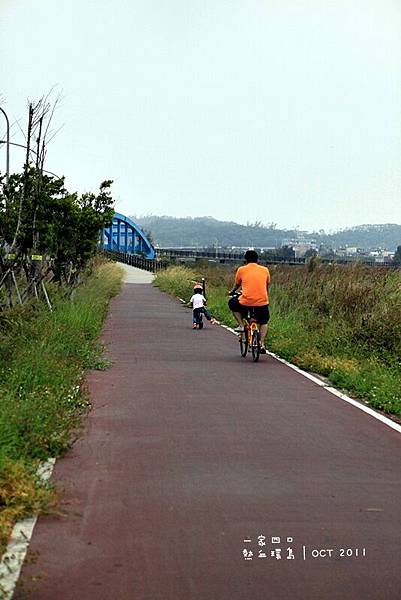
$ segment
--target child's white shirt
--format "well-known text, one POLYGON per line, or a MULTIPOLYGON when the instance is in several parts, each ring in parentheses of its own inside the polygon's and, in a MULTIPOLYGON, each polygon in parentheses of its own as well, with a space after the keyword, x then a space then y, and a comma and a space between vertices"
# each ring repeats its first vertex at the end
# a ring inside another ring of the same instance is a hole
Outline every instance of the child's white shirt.
POLYGON ((193 309, 199 308, 203 307, 206 301, 205 297, 201 294, 195 294, 191 297, 190 301, 192 304, 193 309))

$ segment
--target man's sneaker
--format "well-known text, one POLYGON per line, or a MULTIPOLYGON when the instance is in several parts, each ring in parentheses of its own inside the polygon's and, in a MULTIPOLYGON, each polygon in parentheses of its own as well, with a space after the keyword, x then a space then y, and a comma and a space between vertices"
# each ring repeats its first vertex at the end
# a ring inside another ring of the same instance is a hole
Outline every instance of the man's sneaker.
POLYGON ((267 352, 265 347, 263 346, 261 346, 260 349, 260 354, 266 354, 267 352))
POLYGON ((197 327, 196 323, 193 323, 192 328, 192 329, 196 329, 197 327))
POLYGON ((235 328, 234 327, 234 331, 237 333, 243 333, 244 331, 244 327, 240 326, 239 326, 235 328))

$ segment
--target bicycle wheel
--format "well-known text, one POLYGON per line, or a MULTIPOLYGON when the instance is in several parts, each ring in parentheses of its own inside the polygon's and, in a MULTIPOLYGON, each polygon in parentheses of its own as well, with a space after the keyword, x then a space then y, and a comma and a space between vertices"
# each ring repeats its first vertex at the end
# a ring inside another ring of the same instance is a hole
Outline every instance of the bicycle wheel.
POLYGON ((252 336, 251 346, 253 361, 256 362, 259 360, 260 352, 260 335, 259 330, 254 330, 252 336))
POLYGON ((203 320, 202 315, 200 315, 198 321, 198 327, 200 330, 203 329, 203 320))
POLYGON ((244 332, 243 332, 239 335, 240 351, 242 357, 246 357, 248 349, 248 333, 247 328, 244 328, 244 332))

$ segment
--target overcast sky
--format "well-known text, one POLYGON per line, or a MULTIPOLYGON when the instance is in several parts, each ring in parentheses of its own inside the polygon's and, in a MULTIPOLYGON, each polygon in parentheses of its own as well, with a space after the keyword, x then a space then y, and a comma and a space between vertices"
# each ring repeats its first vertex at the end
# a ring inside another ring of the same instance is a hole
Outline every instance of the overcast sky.
MULTIPOLYGON (((64 97, 55 117, 54 126, 65 124, 50 147, 47 168, 65 177, 68 189, 82 191, 95 189, 103 179, 113 178, 117 210, 126 214, 166 214, 176 216, 213 216, 223 220, 275 222, 280 227, 333 230, 362 223, 401 223, 401 0, 77 0, 0 0, 0 92, 11 121, 26 122, 27 98, 36 99, 55 85, 64 97)), ((22 168, 23 150, 12 149, 12 165, 15 170, 22 168)), ((13 125, 13 141, 23 143, 22 133, 13 125)), ((0 170, 5 170, 5 147, 0 148, 0 170)), ((0 114, 0 134, 4 140, 4 120, 0 114)))

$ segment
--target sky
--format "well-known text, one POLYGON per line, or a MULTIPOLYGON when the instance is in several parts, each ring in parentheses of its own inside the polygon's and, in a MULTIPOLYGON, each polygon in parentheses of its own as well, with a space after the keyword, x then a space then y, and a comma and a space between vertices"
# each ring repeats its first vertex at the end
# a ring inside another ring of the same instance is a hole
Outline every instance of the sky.
MULTIPOLYGON (((53 96, 62 95, 53 120, 54 129, 63 126, 48 147, 47 169, 65 177, 70 191, 95 191, 102 180, 112 179, 117 211, 130 215, 212 216, 227 221, 276 223, 278 227, 328 231, 366 223, 401 223, 401 2, 397 0, 92 0, 0 0, 0 98, 12 124, 12 142, 24 143, 28 99, 35 101, 54 87, 53 96)), ((19 171, 24 161, 23 149, 12 148, 11 169, 19 171)), ((5 148, 0 146, 0 170, 5 171, 5 148)), ((5 121, 0 114, 0 139, 5 139, 5 121)))

